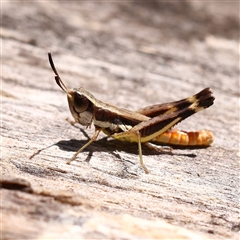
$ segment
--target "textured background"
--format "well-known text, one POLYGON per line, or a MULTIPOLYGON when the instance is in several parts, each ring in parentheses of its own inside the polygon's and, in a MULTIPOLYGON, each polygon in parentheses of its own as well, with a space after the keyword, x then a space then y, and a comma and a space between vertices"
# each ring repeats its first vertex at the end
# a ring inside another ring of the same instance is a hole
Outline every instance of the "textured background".
POLYGON ((239 52, 239 3, 211 3, 184 1, 171 3, 151 2, 52 2, 10 2, 2 2, 2 26, 1 30, 2 46, 1 70, 2 76, 2 122, 1 126, 2 146, 1 162, 2 180, 2 204, 3 238, 21 239, 47 238, 168 238, 195 239, 199 238, 228 239, 237 239, 239 235, 239 52), (55 64, 65 84, 70 88, 82 86, 103 101, 133 110, 152 104, 178 100, 189 96, 206 87, 212 87, 216 100, 212 107, 195 115, 178 125, 178 128, 186 130, 208 129, 214 132, 216 140, 211 147, 204 149, 174 149, 174 155, 162 154, 155 154, 147 149, 143 149, 143 159, 150 172, 148 176, 140 169, 136 145, 101 137, 78 156, 77 160, 70 165, 66 165, 66 161, 95 132, 93 128, 87 130, 79 126, 71 126, 65 119, 71 116, 67 105, 66 96, 56 84, 47 59, 47 51, 52 51, 55 64), (30 161, 29 156, 38 150, 49 146, 30 161))

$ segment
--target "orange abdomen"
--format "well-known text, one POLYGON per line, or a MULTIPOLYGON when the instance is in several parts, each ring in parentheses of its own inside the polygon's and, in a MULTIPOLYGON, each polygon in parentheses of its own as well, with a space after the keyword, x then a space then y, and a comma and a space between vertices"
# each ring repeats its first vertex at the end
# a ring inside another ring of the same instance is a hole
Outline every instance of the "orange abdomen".
POLYGON ((214 140, 214 136, 212 132, 205 130, 201 130, 193 132, 187 132, 175 129, 173 129, 168 131, 153 139, 152 141, 166 144, 184 146, 209 146, 214 140))

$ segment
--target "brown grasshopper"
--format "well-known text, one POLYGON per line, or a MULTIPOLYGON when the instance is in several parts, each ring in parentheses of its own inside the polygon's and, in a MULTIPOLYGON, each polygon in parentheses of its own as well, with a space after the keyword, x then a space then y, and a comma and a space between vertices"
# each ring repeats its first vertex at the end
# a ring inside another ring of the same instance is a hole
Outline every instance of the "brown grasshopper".
POLYGON ((143 143, 149 147, 161 152, 161 148, 154 147, 148 142, 158 142, 166 144, 193 146, 207 146, 211 144, 214 139, 213 135, 210 131, 204 130, 193 132, 186 132, 175 129, 172 129, 173 126, 195 113, 207 108, 213 104, 215 98, 212 96, 212 92, 210 88, 207 88, 192 96, 181 100, 169 103, 159 104, 151 106, 141 109, 136 112, 121 108, 115 106, 101 101, 95 98, 91 93, 80 87, 69 90, 62 81, 54 65, 52 58, 51 53, 48 53, 49 61, 52 69, 55 74, 55 80, 58 85, 67 95, 68 102, 71 113, 77 123, 88 127, 93 123, 95 127, 95 132, 90 140, 76 152, 73 156, 67 163, 70 164, 71 161, 75 160, 78 154, 89 145, 96 140, 101 131, 115 139, 138 143, 139 156, 141 168, 142 167, 146 173, 150 173, 142 161, 142 149, 141 144, 143 143))

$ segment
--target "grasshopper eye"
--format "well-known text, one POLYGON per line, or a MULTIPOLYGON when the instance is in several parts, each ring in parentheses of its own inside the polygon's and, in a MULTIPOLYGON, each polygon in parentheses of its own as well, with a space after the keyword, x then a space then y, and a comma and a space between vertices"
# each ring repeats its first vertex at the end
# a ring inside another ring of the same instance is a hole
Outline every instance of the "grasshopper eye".
POLYGON ((74 108, 77 113, 81 113, 87 110, 90 101, 87 99, 89 98, 87 98, 78 92, 75 93, 74 102, 74 108))

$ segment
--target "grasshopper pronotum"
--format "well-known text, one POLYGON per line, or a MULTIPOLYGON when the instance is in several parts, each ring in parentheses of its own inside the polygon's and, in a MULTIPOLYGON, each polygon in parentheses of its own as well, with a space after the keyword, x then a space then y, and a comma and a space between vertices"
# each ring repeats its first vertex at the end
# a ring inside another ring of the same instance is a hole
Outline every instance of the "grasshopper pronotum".
POLYGON ((170 144, 190 146, 207 146, 211 144, 214 139, 213 135, 210 131, 204 130, 193 132, 185 132, 171 128, 176 124, 197 112, 209 107, 213 104, 214 100, 211 89, 207 88, 192 96, 185 99, 174 102, 154 105, 141 109, 136 112, 114 106, 96 99, 91 93, 80 87, 69 90, 62 81, 54 65, 51 54, 52 53, 48 53, 49 61, 52 69, 55 74, 55 80, 58 85, 67 95, 70 111, 76 122, 88 127, 93 123, 95 127, 95 132, 91 139, 75 153, 71 159, 66 163, 70 164, 71 161, 75 160, 78 154, 89 145, 96 140, 101 131, 115 139, 138 143, 140 164, 146 173, 149 172, 142 160, 142 149, 141 144, 143 143, 150 147, 160 151, 158 147, 153 147, 148 142, 158 142, 166 144, 170 144))

